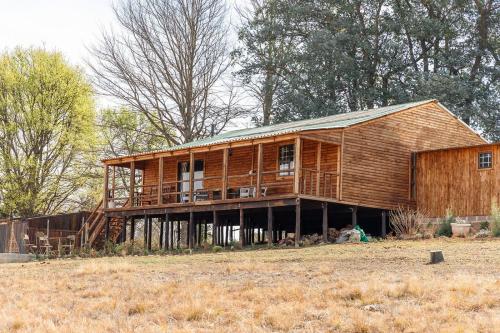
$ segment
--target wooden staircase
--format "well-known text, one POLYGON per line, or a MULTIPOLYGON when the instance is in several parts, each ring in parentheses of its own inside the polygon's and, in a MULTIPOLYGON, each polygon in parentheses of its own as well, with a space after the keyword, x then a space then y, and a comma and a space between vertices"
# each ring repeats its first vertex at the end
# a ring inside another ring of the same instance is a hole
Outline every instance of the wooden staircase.
MULTIPOLYGON (((77 245, 78 247, 101 248, 104 246, 106 239, 106 219, 103 210, 103 199, 99 203, 89 216, 79 231, 76 238, 77 245)), ((123 225, 123 217, 112 217, 109 221, 109 233, 108 240, 115 243, 118 239, 122 231, 123 225)))

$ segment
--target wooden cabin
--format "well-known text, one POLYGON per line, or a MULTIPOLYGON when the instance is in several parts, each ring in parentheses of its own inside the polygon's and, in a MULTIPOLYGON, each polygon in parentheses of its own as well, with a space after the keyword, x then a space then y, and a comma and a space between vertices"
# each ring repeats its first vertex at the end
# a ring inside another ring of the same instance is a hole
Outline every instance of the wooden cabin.
POLYGON ((444 216, 448 209, 456 216, 472 221, 485 221, 492 211, 493 204, 500 208, 500 143, 496 143, 417 152, 416 157, 416 172, 417 206, 429 216, 438 218, 444 216))
MULTIPOLYGON (((386 211, 401 205, 416 206, 416 193, 415 164, 411 154, 417 151, 483 144, 485 140, 434 99, 320 118, 234 131, 162 150, 104 160, 105 172, 105 184, 103 205, 93 214, 95 222, 90 223, 86 232, 90 234, 91 242, 97 239, 100 233, 113 240, 125 240, 128 234, 134 235, 134 220, 150 221, 152 217, 161 223, 160 243, 164 246, 172 246, 175 227, 179 238, 180 221, 186 221, 188 246, 193 246, 200 243, 206 235, 207 225, 212 226, 214 244, 225 244, 235 239, 245 244, 255 242, 275 242, 291 232, 298 241, 304 233, 320 233, 325 237, 329 227, 341 228, 347 224, 359 224, 367 231, 375 235, 384 234, 387 226, 386 211)), ((146 226, 145 239, 152 230, 146 226)))

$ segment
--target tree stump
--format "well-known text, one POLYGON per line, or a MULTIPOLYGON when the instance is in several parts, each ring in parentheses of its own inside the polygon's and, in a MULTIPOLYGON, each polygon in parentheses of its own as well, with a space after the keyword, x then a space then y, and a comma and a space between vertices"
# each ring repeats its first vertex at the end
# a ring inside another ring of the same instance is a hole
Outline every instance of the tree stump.
POLYGON ((444 261, 444 257, 442 251, 440 250, 433 250, 435 251, 430 251, 430 263, 433 264, 439 263, 444 261))

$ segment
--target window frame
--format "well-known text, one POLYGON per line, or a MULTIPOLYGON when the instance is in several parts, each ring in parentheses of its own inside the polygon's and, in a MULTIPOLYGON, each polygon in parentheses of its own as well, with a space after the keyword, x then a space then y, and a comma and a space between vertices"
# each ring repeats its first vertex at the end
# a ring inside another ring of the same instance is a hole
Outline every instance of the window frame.
POLYGON ((286 176, 285 174, 281 175, 280 152, 282 147, 288 146, 292 146, 293 157, 289 164, 289 165, 293 163, 292 167, 289 167, 289 169, 293 169, 295 168, 296 158, 296 148, 295 143, 291 142, 287 142, 289 143, 284 143, 278 144, 277 155, 277 168, 276 179, 286 179, 293 178, 294 176, 295 171, 294 170, 290 171, 285 171, 287 172, 286 176))
POLYGON ((479 151, 477 155, 477 166, 478 170, 490 170, 493 168, 494 162, 494 158, 493 151, 479 151), (481 155, 483 155, 484 154, 489 154, 490 156, 490 165, 486 167, 481 167, 481 155))

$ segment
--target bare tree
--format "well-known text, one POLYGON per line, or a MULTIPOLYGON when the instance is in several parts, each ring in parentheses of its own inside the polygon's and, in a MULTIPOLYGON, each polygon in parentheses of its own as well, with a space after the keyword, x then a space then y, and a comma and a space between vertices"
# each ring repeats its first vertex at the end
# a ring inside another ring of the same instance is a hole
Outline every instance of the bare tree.
POLYGON ((226 7, 223 0, 124 0, 114 7, 115 16, 123 29, 123 33, 104 32, 100 43, 91 49, 97 62, 88 64, 94 73, 95 83, 102 93, 112 96, 127 104, 132 110, 141 112, 165 137, 170 145, 191 141, 221 131, 240 111, 235 105, 235 94, 223 84, 223 75, 229 65, 226 39, 228 31, 226 20, 226 7))

